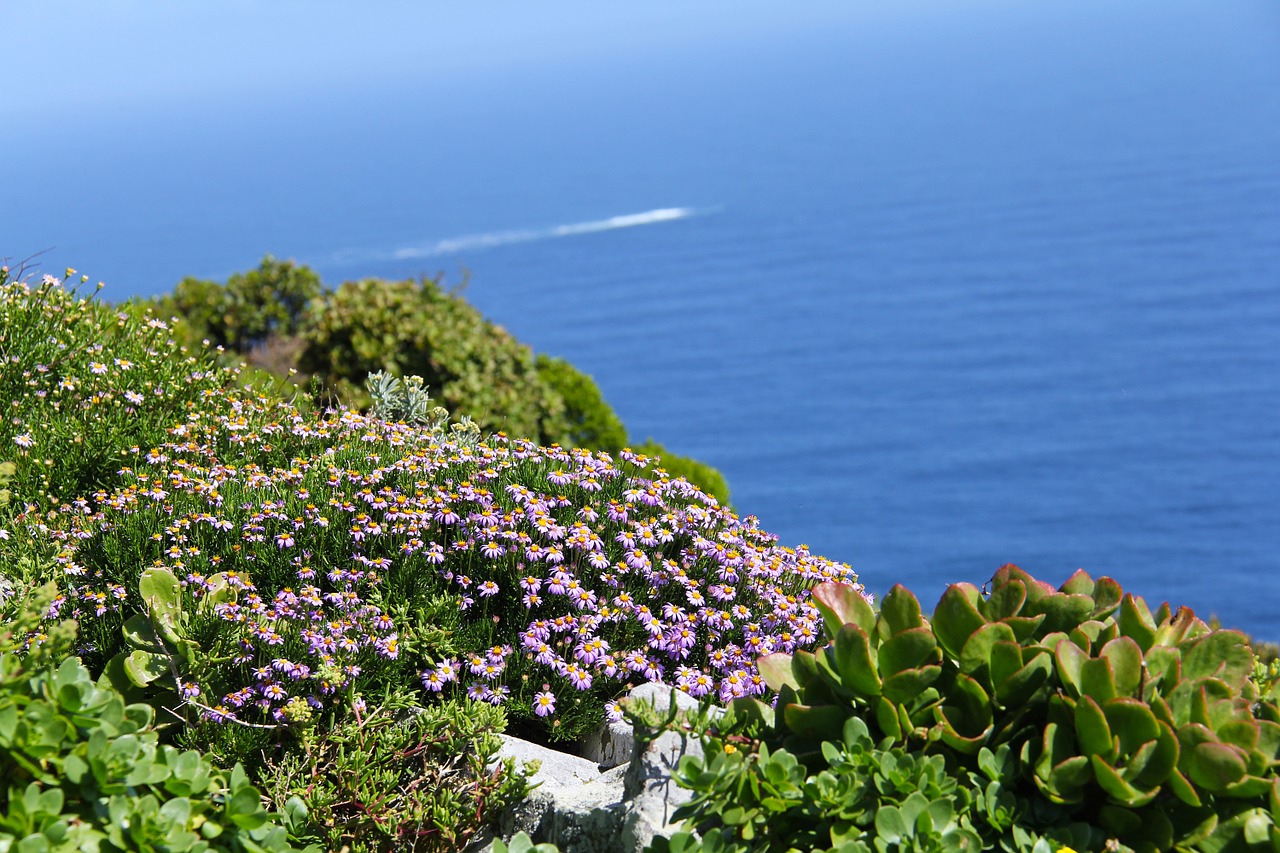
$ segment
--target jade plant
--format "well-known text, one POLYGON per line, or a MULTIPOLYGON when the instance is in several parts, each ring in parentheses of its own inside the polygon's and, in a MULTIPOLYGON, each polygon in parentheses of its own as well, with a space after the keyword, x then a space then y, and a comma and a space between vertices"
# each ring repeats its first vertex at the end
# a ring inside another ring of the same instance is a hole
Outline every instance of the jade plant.
MULTIPOLYGON (((775 708, 746 698, 735 702, 735 720, 756 720, 762 754, 792 753, 811 775, 831 770, 832 745, 845 742, 849 720, 861 720, 878 747, 943 757, 951 773, 970 775, 997 753, 1008 757, 1001 783, 1020 805, 1016 822, 1026 838, 1085 822, 1093 828, 1092 843, 1146 850, 1280 849, 1280 714, 1273 685, 1255 683, 1255 659, 1246 637, 1237 631, 1214 630, 1187 608, 1150 610, 1141 599, 1124 593, 1115 581, 1078 572, 1057 590, 1014 566, 1005 566, 992 578, 989 594, 968 583, 949 587, 928 619, 913 594, 898 585, 883 599, 879 612, 849 586, 825 582, 812 590, 831 642, 820 650, 761 657, 760 672, 778 696, 775 708)), ((974 824, 988 842, 1020 848, 1008 831, 979 820, 974 824)))

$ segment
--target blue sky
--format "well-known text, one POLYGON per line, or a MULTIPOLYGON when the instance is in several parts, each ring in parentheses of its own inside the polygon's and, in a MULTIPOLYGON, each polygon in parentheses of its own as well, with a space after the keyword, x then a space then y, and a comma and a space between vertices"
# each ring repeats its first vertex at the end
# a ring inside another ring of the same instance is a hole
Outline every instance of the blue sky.
POLYGON ((0 30, 7 34, 7 107, 25 113, 130 106, 202 93, 206 97, 244 95, 268 86, 278 90, 333 86, 373 86, 398 80, 445 81, 458 75, 515 71, 531 66, 570 65, 618 55, 652 56, 659 61, 664 51, 742 40, 785 38, 788 30, 806 31, 852 20, 902 14, 937 4, 852 4, 827 0, 796 6, 746 0, 700 0, 696 3, 664 1, 625 4, 590 2, 378 2, 252 2, 188 3, 123 0, 116 2, 36 2, 7 0, 0 9, 0 30))

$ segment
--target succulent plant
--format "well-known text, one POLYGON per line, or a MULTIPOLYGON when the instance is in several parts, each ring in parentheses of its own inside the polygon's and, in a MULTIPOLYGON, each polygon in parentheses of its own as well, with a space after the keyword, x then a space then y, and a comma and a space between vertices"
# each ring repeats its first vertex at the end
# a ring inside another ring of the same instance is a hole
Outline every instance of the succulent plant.
POLYGON ((1189 609, 1161 606, 1155 613, 1109 578, 1094 579, 1081 570, 1056 590, 1011 564, 998 570, 987 594, 969 583, 949 586, 928 620, 910 591, 895 585, 877 612, 850 587, 826 582, 813 589, 813 600, 823 615, 832 642, 817 653, 773 654, 760 659, 760 672, 779 696, 775 711, 759 705, 751 712, 773 724, 765 742, 788 749, 815 770, 822 765, 822 742, 839 742, 846 719, 863 718, 878 739, 933 754, 945 754, 956 767, 972 770, 980 752, 1008 748, 1028 795, 1059 807, 1046 813, 1088 819, 1109 837, 1142 849, 1222 849, 1236 840, 1280 849, 1280 780, 1280 716, 1273 691, 1262 697, 1251 679, 1256 663, 1247 638, 1237 631, 1212 630, 1189 609))

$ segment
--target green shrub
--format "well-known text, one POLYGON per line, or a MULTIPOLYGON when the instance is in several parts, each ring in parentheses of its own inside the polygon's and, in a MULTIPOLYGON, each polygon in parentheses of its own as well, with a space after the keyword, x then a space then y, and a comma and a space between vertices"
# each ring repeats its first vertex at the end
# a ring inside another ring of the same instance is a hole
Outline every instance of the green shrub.
POLYGON ((498 431, 535 440, 560 441, 563 437, 564 401, 538 374, 532 351, 500 327, 486 321, 476 309, 455 293, 446 292, 433 280, 391 282, 369 279, 348 283, 312 302, 303 332, 306 345, 300 356, 299 369, 317 376, 348 406, 362 408, 371 402, 362 385, 370 373, 385 372, 397 377, 420 376, 437 400, 457 418, 470 415, 484 431, 498 431))
POLYGON ((627 433, 621 421, 605 401, 593 379, 562 359, 540 354, 536 361, 537 371, 542 380, 563 399, 565 407, 564 417, 565 423, 560 437, 551 439, 565 446, 582 447, 616 454, 627 445, 627 433))
POLYGON ((305 806, 296 798, 285 805, 287 819, 264 811, 259 793, 239 766, 225 775, 194 750, 183 752, 159 742, 148 705, 127 705, 112 688, 95 685, 77 658, 67 656, 74 633, 74 623, 59 624, 25 659, 19 652, 50 606, 55 593, 49 585, 21 610, 14 622, 0 629, 0 790, 0 850, 28 851, 75 850, 115 851, 276 851, 292 849, 285 826, 301 826, 306 817, 305 806))
POLYGON ((291 338, 300 332, 302 319, 307 306, 322 293, 322 283, 314 270, 291 261, 279 261, 268 255, 255 270, 231 275, 225 284, 188 277, 179 282, 172 293, 153 300, 151 304, 161 316, 179 315, 184 322, 187 342, 193 345, 207 339, 212 347, 225 347, 243 355, 267 342, 269 338, 291 338))
MULTIPOLYGON (((263 371, 287 378, 299 370, 317 380, 323 389, 316 402, 340 401, 351 407, 363 408, 371 402, 363 387, 367 374, 384 372, 399 379, 417 375, 454 417, 473 416, 486 431, 501 431, 540 442, 616 453, 627 445, 626 430, 591 378, 563 359, 533 353, 498 326, 487 321, 455 291, 445 293, 437 280, 390 282, 373 279, 343 284, 336 292, 327 289, 311 269, 267 256, 256 270, 231 276, 226 284, 192 278, 180 282, 173 292, 143 304, 150 310, 179 320, 172 333, 193 351, 205 342, 216 349, 222 364, 240 368, 239 382, 263 382, 263 371)), ((643 454, 663 456, 673 476, 684 476, 726 504, 729 496, 722 475, 709 466, 671 454, 651 440, 640 449, 643 454)))
POLYGON ((761 673, 779 693, 776 710, 754 701, 737 702, 738 718, 756 726, 762 746, 731 769, 752 783, 733 786, 737 792, 784 776, 794 784, 788 796, 760 794, 757 812, 717 819, 716 810, 733 808, 716 774, 730 772, 730 759, 718 769, 689 759, 680 775, 700 796, 683 814, 706 836, 734 850, 786 850, 785 820, 774 813, 820 813, 819 847, 858 849, 916 849, 895 821, 892 833, 881 823, 885 788, 864 771, 850 771, 846 753, 874 741, 879 749, 942 758, 948 773, 975 790, 984 778, 999 785, 998 799, 1013 809, 998 820, 984 804, 958 826, 981 837, 983 849, 1031 850, 1042 835, 1093 849, 1204 850, 1280 848, 1280 777, 1280 715, 1273 691, 1262 696, 1254 680, 1255 658, 1239 632, 1212 630, 1187 609, 1154 613, 1107 577, 1096 581, 1081 571, 1056 590, 1009 565, 996 574, 989 597, 967 583, 951 586, 927 621, 913 595, 897 585, 876 612, 849 587, 822 583, 812 592, 833 642, 818 653, 773 654, 760 659, 761 673), (826 798, 831 784, 872 785, 873 808, 863 812, 840 811, 826 798))
POLYGON ((439 851, 445 853, 461 850, 480 827, 492 821, 505 806, 528 795, 527 778, 513 767, 510 759, 496 760, 506 719, 500 707, 460 700, 420 709, 401 691, 330 729, 307 733, 298 745, 270 763, 263 774, 263 785, 279 805, 299 796, 308 808, 324 850, 379 851, 439 851))
POLYGON ((723 475, 713 467, 689 457, 684 457, 670 452, 651 438, 637 448, 636 452, 642 455, 656 458, 663 469, 673 477, 684 478, 698 486, 705 493, 714 497, 722 506, 729 506, 729 490, 723 475))
MULTIPOLYGON (((0 400, 5 401, 5 417, 0 420, 0 461, 15 466, 8 485, 14 506, 19 512, 28 503, 41 510, 84 496, 115 481, 115 474, 132 446, 150 447, 165 440, 168 429, 187 419, 196 402, 228 381, 228 374, 215 369, 210 354, 182 352, 174 342, 167 322, 145 312, 117 309, 78 294, 76 287, 47 274, 39 283, 11 278, 7 267, 0 270, 0 400)), ((0 506, 0 520, 8 513, 0 506)))

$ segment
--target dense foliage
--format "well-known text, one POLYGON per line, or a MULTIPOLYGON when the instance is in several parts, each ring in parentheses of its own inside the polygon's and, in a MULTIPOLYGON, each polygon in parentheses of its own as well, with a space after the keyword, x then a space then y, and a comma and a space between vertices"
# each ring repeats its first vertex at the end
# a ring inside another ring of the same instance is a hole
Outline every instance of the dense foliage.
POLYGON ((777 544, 750 519, 740 519, 684 480, 673 479, 645 457, 559 450, 452 426, 395 424, 344 410, 306 417, 286 404, 226 395, 207 398, 200 419, 176 427, 172 436, 122 469, 123 486, 93 493, 77 511, 39 528, 59 549, 55 557, 67 582, 67 613, 83 620, 88 658, 149 686, 176 666, 182 692, 209 698, 203 714, 211 719, 287 723, 291 701, 322 708, 353 703, 363 693, 420 679, 429 693, 464 686, 471 699, 511 703, 513 716, 546 719, 551 737, 575 737, 599 723, 602 706, 632 683, 669 677, 695 695, 736 696, 765 692, 753 660, 769 650, 802 648, 815 640, 821 622, 803 587, 820 580, 855 578, 849 568, 777 544))
POLYGON ((160 316, 179 316, 184 320, 190 344, 206 339, 211 347, 224 347, 240 353, 247 353, 273 337, 288 338, 301 332, 304 313, 310 303, 321 295, 323 287, 317 274, 307 267, 267 256, 255 270, 231 275, 225 285, 188 276, 179 282, 172 293, 163 296, 154 302, 160 316))
POLYGON ((368 279, 344 284, 312 303, 299 365, 302 371, 319 375, 341 400, 362 408, 369 402, 363 388, 368 373, 383 371, 399 376, 420 376, 435 398, 457 418, 466 413, 487 431, 499 431, 536 440, 559 441, 565 437, 564 402, 539 376, 532 351, 498 326, 487 322, 475 308, 430 280, 391 282, 368 279))
MULTIPOLYGON (((483 316, 461 296, 461 287, 446 291, 438 279, 391 281, 372 279, 344 283, 335 291, 325 287, 310 268, 267 256, 256 270, 232 275, 225 284, 187 277, 170 293, 146 303, 159 316, 180 318, 174 331, 179 341, 195 351, 204 343, 225 351, 224 363, 234 365, 245 359, 248 377, 257 369, 298 381, 310 375, 320 386, 319 399, 361 409, 371 402, 363 387, 368 373, 384 372, 401 379, 417 375, 454 418, 471 417, 486 431, 501 431, 545 445, 555 444, 617 453, 629 444, 625 428, 592 379, 564 360, 533 352, 483 316)), ((640 453, 662 457, 668 468, 728 504, 728 490, 718 470, 668 452, 649 441, 640 453)))
POLYGON ((166 429, 186 417, 191 406, 226 382, 226 373, 216 369, 211 355, 203 351, 187 352, 175 346, 168 323, 152 315, 114 309, 46 274, 39 282, 11 278, 7 268, 0 269, 0 398, 5 402, 5 417, 0 420, 0 442, 6 460, 14 466, 9 485, 14 507, 32 503, 47 507, 86 494, 110 482, 132 446, 150 446, 165 438, 166 429))
POLYGON ((150 705, 128 704, 111 687, 95 685, 88 671, 69 653, 75 625, 65 621, 38 639, 34 649, 21 655, 56 594, 51 585, 20 605, 7 625, 0 625, 0 806, 0 850, 29 851, 243 851, 247 853, 292 850, 286 828, 304 825, 307 808, 296 798, 284 804, 284 816, 265 812, 258 792, 239 765, 224 774, 196 751, 182 751, 160 743, 150 705))
POLYGON ((817 653, 772 654, 759 661, 763 676, 779 693, 776 709, 756 702, 737 702, 738 739, 731 723, 715 738, 708 761, 683 761, 678 779, 698 793, 685 812, 704 838, 672 838, 671 850, 789 850, 803 837, 802 848, 845 851, 940 849, 1045 850, 1044 839, 1088 849, 1178 850, 1280 849, 1280 709, 1270 673, 1259 668, 1243 634, 1211 629, 1188 609, 1151 611, 1113 581, 1079 572, 1057 590, 1008 565, 994 577, 989 596, 967 583, 950 586, 928 620, 913 595, 898 585, 875 612, 860 595, 840 584, 822 584, 813 591, 831 643, 817 653))

